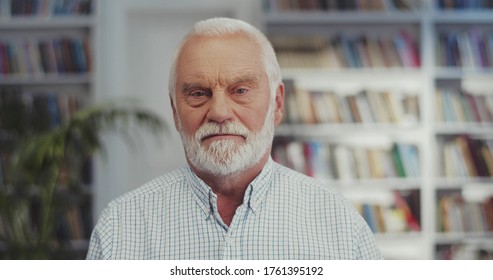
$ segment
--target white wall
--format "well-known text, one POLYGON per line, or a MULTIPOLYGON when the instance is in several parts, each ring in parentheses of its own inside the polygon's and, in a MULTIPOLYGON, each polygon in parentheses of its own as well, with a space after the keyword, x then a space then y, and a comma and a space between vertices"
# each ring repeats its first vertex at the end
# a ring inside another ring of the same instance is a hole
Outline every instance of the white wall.
POLYGON ((106 0, 97 2, 97 23, 95 40, 96 44, 96 71, 95 100, 118 99, 130 97, 139 99, 142 105, 160 115, 168 124, 168 134, 162 136, 158 139, 134 134, 136 146, 132 148, 127 145, 120 135, 105 135, 106 143, 107 157, 96 164, 94 199, 95 204, 94 211, 95 218, 109 201, 168 171, 185 164, 182 146, 178 134, 174 128, 167 90, 167 82, 172 52, 186 31, 198 20, 216 16, 229 16, 247 20, 258 27, 259 1, 240 0, 236 1, 226 0, 201 1, 193 0, 170 1, 148 0, 133 1, 128 0, 106 0))

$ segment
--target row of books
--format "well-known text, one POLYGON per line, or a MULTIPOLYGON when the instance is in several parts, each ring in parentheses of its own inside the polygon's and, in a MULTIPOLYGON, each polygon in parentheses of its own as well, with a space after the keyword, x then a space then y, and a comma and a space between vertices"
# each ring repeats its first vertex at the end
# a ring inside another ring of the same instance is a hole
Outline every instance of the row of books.
POLYGON ((331 91, 310 91, 297 88, 292 80, 285 81, 286 91, 285 112, 284 123, 297 124, 350 123, 361 123, 366 124, 379 123, 414 124, 419 122, 419 100, 417 94, 408 94, 400 92, 388 91, 363 90, 355 94, 348 94, 338 93, 331 91))
POLYGON ((79 15, 89 15, 92 11, 92 0, 0 0, 0 11, 5 14, 6 12, 10 16, 53 16, 72 15, 70 16, 79 15))
POLYGON ((493 95, 475 94, 463 90, 450 88, 443 88, 441 89, 437 89, 435 94, 436 98, 436 107, 435 114, 437 122, 453 123, 462 122, 481 124, 493 124, 493 95))
POLYGON ((30 91, 15 87, 2 87, 0 90, 0 131, 8 131, 18 133, 26 133, 26 130, 42 131, 46 131, 55 127, 61 124, 73 116, 80 106, 80 101, 78 96, 65 94, 54 92, 34 91, 30 91))
POLYGON ((436 6, 438 9, 447 10, 456 10, 469 9, 467 10, 474 9, 493 9, 493 0, 466 0, 468 1, 460 0, 436 0, 436 6))
POLYGON ((277 138, 272 151, 272 156, 275 161, 290 168, 307 175, 324 180, 338 180, 345 182, 357 180, 374 179, 399 178, 418 178, 421 174, 420 170, 419 155, 417 145, 399 143, 395 143, 387 148, 377 148, 350 146, 343 144, 318 141, 285 141, 277 138))
POLYGON ((436 259, 439 260, 493 260, 493 249, 488 246, 484 246, 484 244, 447 244, 438 245, 436 249, 436 259))
POLYGON ((437 62, 438 66, 449 67, 480 68, 493 67, 493 32, 484 32, 478 28, 471 28, 467 31, 461 32, 443 31, 439 32, 437 39, 437 62))
POLYGON ((461 135, 450 138, 444 137, 439 137, 437 146, 439 150, 440 167, 441 167, 440 174, 447 178, 464 178, 487 177, 493 177, 493 140, 475 139, 468 135, 461 135))
POLYGON ((392 205, 388 205, 361 203, 356 204, 356 207, 374 233, 400 233, 402 232, 421 231, 420 215, 420 203, 419 190, 405 192, 397 191, 393 191, 394 198, 394 202, 392 205))
POLYGON ((361 11, 383 11, 406 10, 419 10, 422 6, 422 1, 418 0, 415 1, 411 0, 264 0, 264 6, 267 11, 277 12, 294 11, 350 11, 354 10, 361 11))
POLYGON ((493 197, 490 197, 481 202, 466 201, 459 193, 458 193, 441 196, 438 201, 437 221, 438 231, 441 232, 460 232, 464 233, 475 232, 480 233, 493 232, 493 197))
POLYGON ((34 40, 22 40, 8 41, 0 40, 0 76, 9 74, 34 75, 72 73, 85 73, 90 71, 92 67, 90 44, 88 38, 75 38, 62 37, 58 38, 50 38, 34 40))
POLYGON ((318 36, 272 36, 270 39, 276 52, 279 63, 284 68, 326 68, 330 69, 349 68, 418 68, 421 64, 419 50, 417 46, 416 41, 409 32, 403 30, 394 34, 383 37, 380 35, 369 35, 363 34, 359 36, 351 36, 339 34, 329 38, 318 36))

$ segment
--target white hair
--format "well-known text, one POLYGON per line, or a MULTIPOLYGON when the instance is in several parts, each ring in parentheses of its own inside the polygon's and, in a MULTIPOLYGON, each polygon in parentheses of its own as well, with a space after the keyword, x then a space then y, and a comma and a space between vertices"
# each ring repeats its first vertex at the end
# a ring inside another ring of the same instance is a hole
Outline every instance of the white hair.
POLYGON ((168 87, 169 93, 174 103, 175 101, 177 75, 176 73, 179 56, 185 43, 191 38, 195 36, 210 38, 225 36, 230 35, 243 34, 250 37, 260 46, 261 52, 261 60, 268 78, 270 87, 271 99, 272 103, 275 98, 276 89, 281 83, 281 71, 273 48, 266 36, 256 28, 248 23, 237 19, 227 18, 212 18, 206 20, 200 21, 196 23, 188 34, 184 37, 177 49, 173 57, 173 62, 170 71, 168 87))

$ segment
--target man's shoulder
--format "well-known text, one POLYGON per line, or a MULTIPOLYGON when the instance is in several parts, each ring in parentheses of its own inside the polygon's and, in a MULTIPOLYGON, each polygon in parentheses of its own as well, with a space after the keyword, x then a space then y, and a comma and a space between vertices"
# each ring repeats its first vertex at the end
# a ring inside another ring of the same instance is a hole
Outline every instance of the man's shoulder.
POLYGON ((315 178, 311 177, 276 163, 275 162, 273 167, 275 179, 276 180, 282 181, 281 185, 291 186, 295 187, 296 191, 300 191, 300 185, 305 189, 309 189, 314 191, 318 191, 324 193, 333 193, 335 194, 339 192, 335 189, 328 183, 315 178))
POLYGON ((279 186, 278 191, 285 193, 292 197, 296 197, 298 200, 313 201, 309 202, 314 204, 313 199, 318 198, 315 200, 325 204, 329 202, 333 205, 337 205, 347 209, 355 210, 353 205, 338 189, 331 185, 328 181, 324 181, 316 178, 310 177, 306 175, 276 163, 274 165, 274 176, 275 184, 279 186))
POLYGON ((362 225, 363 221, 352 203, 342 194, 340 190, 334 187, 327 181, 323 181, 303 174, 278 164, 274 164, 274 173, 275 197, 282 197, 285 199, 292 199, 291 204, 307 205, 311 210, 316 209, 323 212, 330 211, 336 211, 339 213, 346 213, 349 215, 340 215, 340 217, 353 217, 352 221, 362 225))
POLYGON ((185 179, 186 181, 186 168, 184 167, 182 168, 176 169, 167 173, 157 177, 146 183, 122 195, 111 202, 110 204, 123 204, 127 202, 132 201, 138 200, 146 197, 153 196, 166 193, 178 188, 185 179))

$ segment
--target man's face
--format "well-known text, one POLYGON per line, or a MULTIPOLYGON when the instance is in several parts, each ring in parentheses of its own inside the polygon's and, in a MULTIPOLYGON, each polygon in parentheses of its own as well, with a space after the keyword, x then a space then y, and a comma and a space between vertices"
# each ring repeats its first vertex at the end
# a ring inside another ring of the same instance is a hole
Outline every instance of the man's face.
POLYGON ((184 46, 178 60, 177 68, 175 122, 184 142, 185 152, 190 163, 200 170, 220 175, 226 175, 241 171, 255 164, 268 152, 272 142, 274 126, 281 121, 283 92, 281 88, 275 102, 271 103, 269 84, 260 56, 260 48, 246 36, 236 35, 211 39, 191 38, 184 46))

